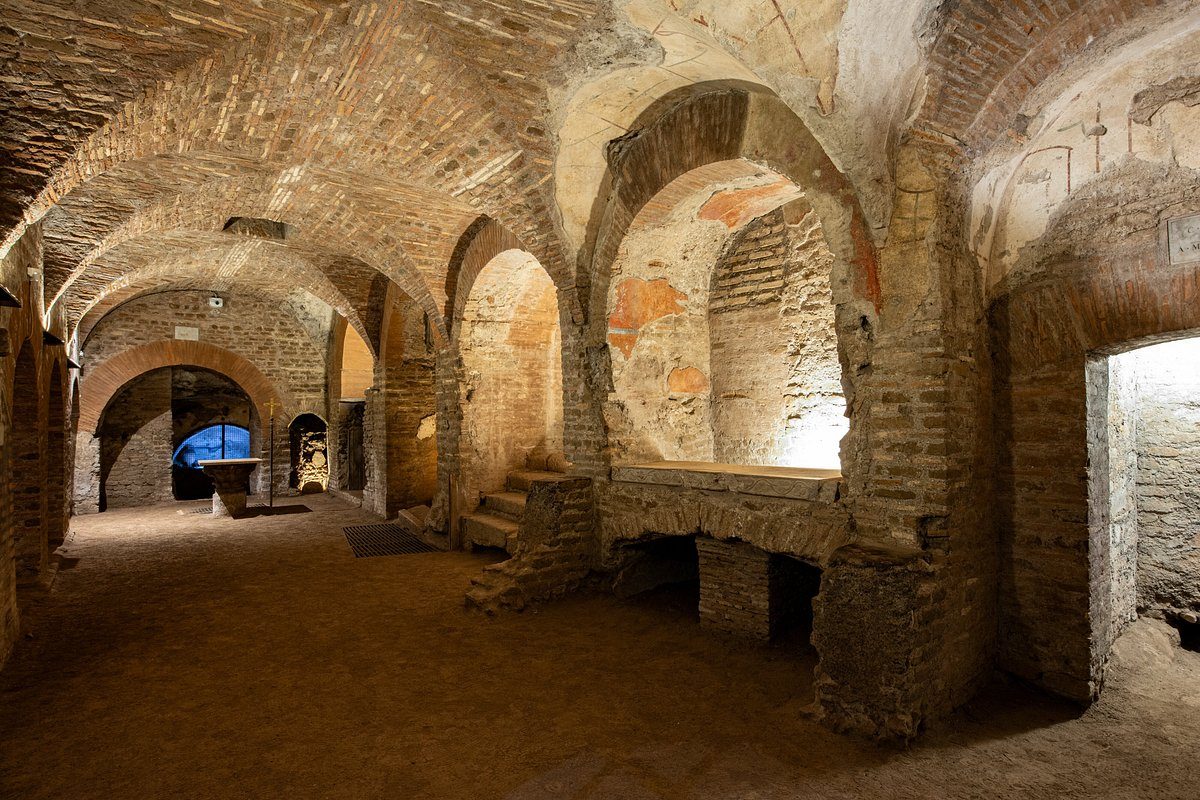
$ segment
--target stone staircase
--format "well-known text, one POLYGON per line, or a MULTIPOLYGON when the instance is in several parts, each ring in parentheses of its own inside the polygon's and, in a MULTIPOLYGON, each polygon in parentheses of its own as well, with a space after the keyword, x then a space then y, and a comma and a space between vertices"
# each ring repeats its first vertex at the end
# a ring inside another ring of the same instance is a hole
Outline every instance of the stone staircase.
POLYGON ((512 555, 516 552, 520 526, 531 486, 536 480, 556 480, 562 478, 570 465, 561 454, 550 454, 535 451, 527 457, 525 468, 511 472, 507 476, 505 490, 485 495, 478 509, 474 512, 463 516, 461 523, 464 542, 474 546, 502 548, 512 555))

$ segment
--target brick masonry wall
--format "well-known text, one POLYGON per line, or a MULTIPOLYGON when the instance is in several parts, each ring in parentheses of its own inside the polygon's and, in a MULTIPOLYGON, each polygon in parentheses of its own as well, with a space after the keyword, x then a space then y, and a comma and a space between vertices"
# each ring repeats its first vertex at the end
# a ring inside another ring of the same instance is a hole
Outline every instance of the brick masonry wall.
POLYGON ((1023 251, 1021 261, 998 290, 991 312, 997 358, 998 518, 1001 551, 1000 666, 1061 693, 1085 701, 1099 692, 1115 627, 1113 550, 1108 532, 1088 527, 1086 360, 1090 354, 1123 350, 1200 328, 1200 318, 1193 304, 1177 302, 1199 290, 1200 272, 1195 265, 1168 265, 1163 234, 1167 218, 1200 212, 1200 196, 1191 171, 1130 161, 1080 189, 1064 207, 1041 239, 1023 251))
POLYGON ((486 568, 481 576, 473 580, 466 599, 470 606, 492 613, 501 608, 520 609, 534 602, 547 600, 574 589, 596 568, 598 561, 595 535, 596 515, 591 479, 565 476, 560 479, 535 481, 530 489, 518 539, 518 546, 512 558, 486 568))
POLYGON ((211 292, 173 291, 136 298, 116 309, 97 324, 82 348, 85 371, 128 349, 158 341, 175 339, 175 326, 198 327, 200 340, 234 352, 251 362, 278 387, 297 402, 293 414, 308 411, 324 416, 326 404, 326 364, 330 319, 326 319, 319 330, 312 330, 290 314, 275 301, 244 294, 226 294, 224 308, 212 309, 208 302, 211 292))
POLYGON ((1200 611, 1200 412, 1200 370, 1197 366, 1197 340, 1187 340, 1132 351, 1107 360, 1130 375, 1123 394, 1132 412, 1119 449, 1125 460, 1109 465, 1112 476, 1124 482, 1128 506, 1135 506, 1135 513, 1128 515, 1135 529, 1133 568, 1115 595, 1128 598, 1132 614, 1135 594, 1137 610, 1152 614, 1200 611))
MULTIPOLYGON (((29 279, 28 271, 41 268, 43 253, 42 225, 32 225, 0 262, 0 282, 20 301, 21 308, 0 308, 0 532, 0 666, 5 661, 20 630, 19 605, 33 584, 45 581, 53 548, 66 531, 66 505, 61 492, 46 486, 48 471, 62 463, 50 450, 51 433, 58 433, 61 418, 69 418, 72 408, 51 413, 50 402, 63 403, 70 394, 66 383, 63 347, 47 345, 43 339, 43 304, 39 281, 29 279), (55 431, 49 430, 53 419, 55 431)), ((65 327, 62 313, 50 314, 49 329, 61 334, 65 327)))
POLYGON ((738 542, 727 542, 702 537, 695 539, 699 561, 700 585, 699 611, 701 624, 707 627, 767 642, 772 634, 770 556, 766 551, 738 542))
POLYGON ((367 390, 363 421, 366 482, 363 505, 386 517, 391 517, 404 508, 432 503, 438 487, 437 395, 433 354, 427 344, 423 313, 409 300, 403 300, 388 310, 382 355, 376 364, 374 387, 367 390))
POLYGON ((1097 358, 1087 363, 1088 523, 1092 540, 1103 543, 1108 549, 1109 584, 1103 593, 1108 599, 1111 624, 1106 630, 1109 645, 1136 616, 1136 580, 1138 568, 1137 451, 1137 421, 1138 405, 1137 372, 1133 365, 1121 358, 1097 358))
POLYGON ((173 423, 171 409, 172 369, 166 368, 144 375, 120 392, 106 411, 100 428, 100 509, 132 507, 169 501, 173 497, 171 468, 173 423))

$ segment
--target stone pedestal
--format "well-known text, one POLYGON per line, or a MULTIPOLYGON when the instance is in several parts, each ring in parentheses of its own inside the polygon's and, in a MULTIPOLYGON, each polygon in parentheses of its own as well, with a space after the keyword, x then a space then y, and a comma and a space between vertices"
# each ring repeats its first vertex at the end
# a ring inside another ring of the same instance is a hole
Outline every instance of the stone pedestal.
POLYGON ((231 459, 201 460, 196 462, 214 482, 215 490, 213 497, 213 517, 244 517, 247 501, 247 479, 263 459, 257 458, 231 459))

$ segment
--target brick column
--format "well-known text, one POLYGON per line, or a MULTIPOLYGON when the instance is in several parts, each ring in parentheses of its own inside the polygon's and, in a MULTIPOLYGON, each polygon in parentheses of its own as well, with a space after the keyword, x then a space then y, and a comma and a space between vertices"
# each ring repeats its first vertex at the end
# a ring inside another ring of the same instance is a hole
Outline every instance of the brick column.
POLYGON ((763 641, 769 641, 772 631, 771 606, 771 559, 767 552, 740 542, 729 542, 700 537, 696 541, 699 560, 700 584, 700 617, 702 625, 722 631, 763 641))

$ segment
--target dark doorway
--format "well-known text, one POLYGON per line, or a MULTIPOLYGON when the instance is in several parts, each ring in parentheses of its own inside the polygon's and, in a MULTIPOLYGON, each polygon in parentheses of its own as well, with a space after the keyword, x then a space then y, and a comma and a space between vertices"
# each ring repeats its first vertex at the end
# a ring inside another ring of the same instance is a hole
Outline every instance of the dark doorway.
POLYGON ((782 555, 773 554, 769 561, 770 579, 769 590, 771 641, 786 646, 795 646, 803 649, 811 646, 813 615, 813 601, 820 589, 821 569, 797 559, 782 555))
POLYGON ((694 536, 668 536, 628 545, 625 549, 628 555, 613 584, 614 593, 622 599, 636 598, 639 603, 656 606, 669 612, 695 620, 699 620, 700 579, 699 572, 699 560, 694 536))

